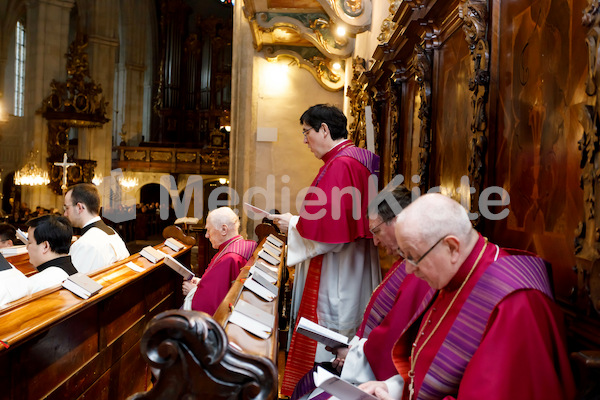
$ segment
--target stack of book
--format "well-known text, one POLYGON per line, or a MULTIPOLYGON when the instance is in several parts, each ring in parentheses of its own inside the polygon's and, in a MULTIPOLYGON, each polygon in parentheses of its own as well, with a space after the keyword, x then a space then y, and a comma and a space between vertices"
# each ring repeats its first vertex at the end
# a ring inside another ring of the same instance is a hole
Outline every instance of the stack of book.
POLYGON ((87 299, 97 293, 104 287, 86 275, 81 273, 77 273, 72 275, 62 283, 62 286, 83 299, 87 299))
POLYGON ((233 323, 241 327, 247 331, 263 339, 267 339, 272 333, 273 327, 275 323, 275 316, 258 308, 247 302, 240 299, 233 310, 229 318, 229 322, 233 323))
POLYGON ((164 243, 167 246, 173 250, 177 252, 183 249, 185 246, 184 244, 173 238, 167 238, 164 243))
POLYGON ((146 246, 140 251, 140 255, 147 259, 148 260, 152 263, 156 263, 165 258, 166 254, 156 249, 151 246, 146 246))

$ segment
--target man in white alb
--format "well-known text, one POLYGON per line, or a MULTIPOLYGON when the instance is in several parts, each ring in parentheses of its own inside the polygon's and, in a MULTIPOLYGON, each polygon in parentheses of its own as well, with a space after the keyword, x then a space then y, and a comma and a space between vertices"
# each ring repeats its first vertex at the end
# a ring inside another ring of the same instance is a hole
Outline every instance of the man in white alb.
POLYGON ((95 185, 88 183, 82 183, 69 188, 64 199, 64 214, 69 220, 73 226, 81 228, 81 237, 71 246, 69 254, 75 267, 78 271, 86 274, 127 258, 130 254, 122 238, 111 228, 104 223, 99 216, 100 208, 100 198, 99 193, 95 185))

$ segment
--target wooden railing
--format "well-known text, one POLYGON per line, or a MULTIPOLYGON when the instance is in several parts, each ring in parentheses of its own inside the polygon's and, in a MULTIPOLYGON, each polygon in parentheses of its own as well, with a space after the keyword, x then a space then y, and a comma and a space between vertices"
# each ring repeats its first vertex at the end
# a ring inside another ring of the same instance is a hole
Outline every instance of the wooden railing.
POLYGON ((228 174, 229 162, 229 149, 211 148, 202 149, 196 148, 149 147, 117 146, 113 148, 112 169, 120 168, 125 170, 136 171, 161 172, 170 173, 186 173, 201 174, 224 175, 228 174))

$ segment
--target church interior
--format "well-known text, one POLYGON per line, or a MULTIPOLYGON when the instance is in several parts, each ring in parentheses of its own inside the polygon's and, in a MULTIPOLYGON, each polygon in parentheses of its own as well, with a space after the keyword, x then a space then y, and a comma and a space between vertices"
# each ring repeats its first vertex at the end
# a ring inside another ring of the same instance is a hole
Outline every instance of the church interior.
MULTIPOLYGON (((245 202, 263 209, 297 214, 306 190, 322 164, 303 143, 300 115, 313 104, 334 104, 347 115, 349 139, 381 157, 378 190, 395 180, 419 195, 434 190, 457 200, 474 216, 472 223, 479 232, 502 247, 536 253, 550 264, 553 294, 565 317, 566 337, 579 399, 600 399, 600 237, 599 128, 600 105, 600 0, 0 0, 0 218, 19 226, 35 212, 62 213, 64 188, 84 181, 99 184, 105 209, 119 209, 111 224, 130 243, 158 233, 176 218, 199 218, 190 232, 196 236, 194 265, 201 268, 214 253, 204 236, 204 224, 210 203, 239 209, 242 236, 258 240, 262 220, 242 210, 245 202), (160 209, 174 194, 188 200, 175 213, 160 209)), ((173 349, 141 338, 149 319, 181 302, 178 283, 167 271, 156 269, 138 280, 106 270, 101 277, 111 290, 89 308, 73 301, 43 321, 23 304, 0 312, 0 326, 10 318, 20 321, 13 349, 0 347, 0 365, 11 372, 0 377, 3 398, 127 398, 152 387, 151 369, 173 356, 173 349), (79 330, 80 320, 91 322, 79 330)), ((251 342, 248 356, 239 360, 241 373, 230 379, 239 387, 249 380, 244 398, 276 399, 285 341, 282 333, 262 343, 236 327, 222 328, 209 325, 218 335, 251 342)), ((218 380, 190 361, 187 382, 218 380)), ((285 297, 269 307, 281 329, 286 322, 285 297)), ((224 327, 233 299, 226 300, 213 318, 224 327)), ((243 398, 223 390, 217 398, 243 398)), ((384 273, 392 262, 381 252, 384 273)), ((207 358, 216 357, 209 348, 202 351, 207 358)), ((164 324, 182 324, 166 316, 164 324)), ((182 260, 192 264, 189 252, 182 260)))

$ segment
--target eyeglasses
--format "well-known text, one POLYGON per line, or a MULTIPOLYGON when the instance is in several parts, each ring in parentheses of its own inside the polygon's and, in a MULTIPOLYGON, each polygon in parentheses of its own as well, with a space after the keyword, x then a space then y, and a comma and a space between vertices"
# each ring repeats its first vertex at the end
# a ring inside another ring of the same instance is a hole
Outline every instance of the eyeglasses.
POLYGON ((372 234, 375 235, 379 234, 380 230, 379 227, 383 224, 389 221, 383 221, 377 225, 371 229, 371 228, 369 229, 372 234))
POLYGON ((441 238, 436 242, 416 261, 409 258, 404 255, 400 249, 397 250, 398 254, 407 262, 415 266, 425 258, 439 243, 447 237, 447 235, 441 238))
POLYGON ((315 128, 311 127, 307 129, 303 129, 302 132, 302 133, 306 139, 307 134, 312 130, 315 128))

